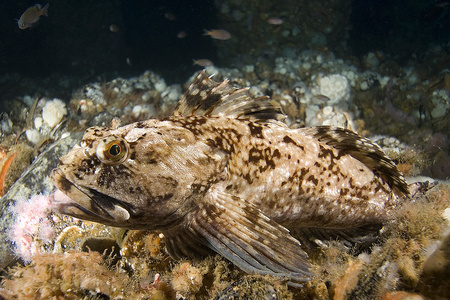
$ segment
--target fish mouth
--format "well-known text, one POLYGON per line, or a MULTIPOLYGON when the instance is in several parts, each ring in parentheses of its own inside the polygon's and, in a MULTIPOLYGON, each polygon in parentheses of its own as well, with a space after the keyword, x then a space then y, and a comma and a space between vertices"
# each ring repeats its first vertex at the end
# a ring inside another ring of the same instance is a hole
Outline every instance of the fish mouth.
POLYGON ((57 189, 53 196, 52 209, 57 212, 86 220, 93 221, 109 225, 123 227, 130 218, 130 211, 125 207, 126 203, 92 189, 81 187, 69 180, 61 169, 57 168, 52 170, 51 178, 57 189))

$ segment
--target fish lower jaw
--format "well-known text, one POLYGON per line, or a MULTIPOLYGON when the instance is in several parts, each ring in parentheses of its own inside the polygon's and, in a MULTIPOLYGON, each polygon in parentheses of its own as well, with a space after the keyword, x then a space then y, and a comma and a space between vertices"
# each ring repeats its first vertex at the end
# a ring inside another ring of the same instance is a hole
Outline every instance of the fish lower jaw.
POLYGON ((110 225, 119 226, 121 222, 125 222, 130 219, 130 214, 128 210, 116 203, 108 203, 108 205, 102 205, 91 196, 88 191, 78 187, 64 176, 63 172, 56 168, 52 173, 52 181, 58 189, 54 194, 52 206, 54 211, 72 216, 78 218, 97 222, 110 225))
MULTIPOLYGON (((52 210, 55 212, 67 215, 80 219, 92 221, 115 226, 119 226, 120 222, 126 222, 130 217, 130 213, 125 209, 119 205, 115 205, 107 211, 96 205, 92 201, 88 207, 82 205, 81 197, 76 197, 77 201, 75 201, 58 189, 53 193, 52 210)), ((85 194, 84 202, 90 201, 89 197, 85 194)))

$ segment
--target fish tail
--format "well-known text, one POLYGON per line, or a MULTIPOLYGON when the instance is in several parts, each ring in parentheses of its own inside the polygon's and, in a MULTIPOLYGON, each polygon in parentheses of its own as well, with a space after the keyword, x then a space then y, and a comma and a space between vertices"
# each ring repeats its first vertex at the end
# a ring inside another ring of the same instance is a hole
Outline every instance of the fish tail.
POLYGON ((47 16, 48 18, 48 11, 49 3, 47 3, 41 10, 41 14, 44 16, 47 16))

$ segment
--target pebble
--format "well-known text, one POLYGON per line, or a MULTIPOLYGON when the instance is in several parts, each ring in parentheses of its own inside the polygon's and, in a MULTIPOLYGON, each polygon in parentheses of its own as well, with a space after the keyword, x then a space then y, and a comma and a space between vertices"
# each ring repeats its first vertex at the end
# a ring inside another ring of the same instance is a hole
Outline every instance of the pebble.
POLYGON ((35 129, 29 129, 25 131, 25 134, 28 140, 29 141, 34 145, 35 145, 39 144, 42 139, 42 137, 39 132, 39 130, 35 129))
POLYGON ((34 126, 37 130, 38 129, 43 125, 43 119, 40 117, 36 117, 34 120, 34 126))
POLYGON ((1 132, 6 133, 4 134, 9 134, 12 132, 12 128, 13 124, 8 115, 6 114, 1 114, 0 119, 1 117, 1 123, 0 121, 1 127, 0 125, 1 132))
POLYGON ((155 88, 158 92, 162 92, 166 89, 166 85, 164 81, 160 81, 156 83, 155 84, 155 88))
POLYGON ((364 82, 361 82, 360 87, 361 90, 363 91, 368 90, 369 87, 367 82, 366 81, 362 81, 364 82))

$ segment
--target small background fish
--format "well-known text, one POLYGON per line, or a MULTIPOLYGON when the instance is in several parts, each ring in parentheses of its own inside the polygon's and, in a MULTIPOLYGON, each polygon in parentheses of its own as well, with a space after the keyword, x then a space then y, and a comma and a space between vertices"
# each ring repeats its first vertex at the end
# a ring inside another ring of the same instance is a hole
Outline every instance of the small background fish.
POLYGON ((273 25, 280 25, 284 23, 284 22, 281 18, 277 17, 271 17, 267 19, 267 23, 273 25))
POLYGON ((204 36, 209 36, 214 39, 223 40, 228 40, 231 38, 231 34, 227 31, 222 29, 214 29, 210 30, 205 30, 204 36))
POLYGON ((212 66, 214 65, 212 61, 208 59, 193 59, 193 65, 198 65, 204 67, 212 66))
POLYGON ((31 28, 37 26, 40 16, 48 16, 47 10, 48 12, 49 3, 48 3, 43 7, 42 8, 40 4, 37 4, 28 8, 21 16, 17 22, 18 23, 18 27, 21 29, 31 28))

